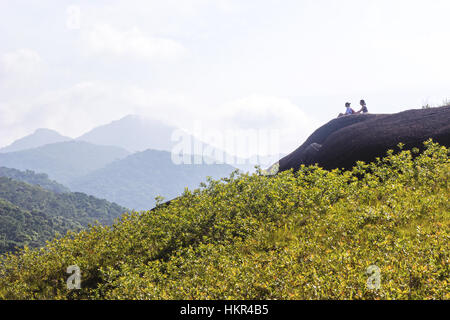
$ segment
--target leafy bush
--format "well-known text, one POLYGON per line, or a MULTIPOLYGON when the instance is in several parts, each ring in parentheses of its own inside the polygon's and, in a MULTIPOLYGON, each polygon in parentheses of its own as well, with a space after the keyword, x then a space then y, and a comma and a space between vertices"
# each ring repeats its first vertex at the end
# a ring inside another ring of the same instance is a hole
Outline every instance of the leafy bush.
POLYGON ((134 212, 124 215, 112 226, 99 226, 55 240, 38 250, 26 248, 19 253, 4 255, 0 261, 0 298, 9 299, 338 299, 449 299, 449 188, 450 163, 447 148, 428 142, 425 151, 419 155, 418 150, 394 152, 390 150, 386 157, 369 164, 360 162, 350 171, 327 171, 317 167, 301 167, 298 172, 284 172, 272 177, 259 174, 235 174, 219 181, 210 180, 200 189, 185 192, 181 197, 152 211, 140 213, 134 212), (68 290, 66 286, 66 267, 77 264, 81 270, 82 290, 68 290), (366 271, 370 265, 379 266, 381 273, 381 288, 375 291, 368 288, 366 271))

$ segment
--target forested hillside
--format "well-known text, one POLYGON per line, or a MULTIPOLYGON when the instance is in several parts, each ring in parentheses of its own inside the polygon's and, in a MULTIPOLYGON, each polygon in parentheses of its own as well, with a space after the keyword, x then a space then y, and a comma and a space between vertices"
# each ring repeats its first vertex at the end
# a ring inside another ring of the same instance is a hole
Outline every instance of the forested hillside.
POLYGON ((212 165, 204 164, 189 164, 177 165, 173 163, 170 152, 152 150, 141 152, 133 154, 119 161, 115 161, 105 167, 73 181, 68 185, 72 190, 83 192, 112 201, 132 209, 140 210, 153 208, 155 204, 155 197, 162 196, 167 199, 176 197, 183 192, 185 188, 196 188, 209 176, 215 179, 226 177, 236 169, 231 166, 224 164, 216 164, 212 165))
POLYGON ((14 180, 25 182, 29 184, 40 186, 45 189, 57 193, 67 193, 71 191, 68 188, 60 184, 55 181, 49 179, 47 174, 43 173, 36 173, 30 170, 22 171, 15 169, 3 167, 0 167, 0 177, 6 177, 10 178, 14 180))
POLYGON ((0 177, 0 252, 3 253, 25 245, 32 247, 43 246, 47 240, 53 239, 57 233, 64 235, 68 230, 78 231, 97 221, 102 224, 112 224, 115 219, 127 210, 113 203, 80 193, 69 193, 59 194, 51 192, 40 187, 17 181, 4 177, 0 177))
POLYGON ((449 149, 428 142, 426 149, 420 156, 418 150, 396 152, 390 151, 384 159, 368 164, 359 161, 351 171, 329 171, 316 167, 302 167, 296 172, 286 171, 272 177, 259 174, 247 175, 234 174, 220 181, 210 181, 200 189, 186 192, 179 198, 150 212, 126 214, 113 227, 99 226, 52 241, 45 249, 35 250, 26 249, 14 255, 3 256, 0 261, 0 298, 9 299, 285 299, 450 299, 449 283, 450 199, 450 172, 449 149), (81 290, 68 290, 66 268, 71 265, 78 265, 82 271, 81 290), (380 286, 376 289, 367 286, 370 265, 380 270, 380 286))

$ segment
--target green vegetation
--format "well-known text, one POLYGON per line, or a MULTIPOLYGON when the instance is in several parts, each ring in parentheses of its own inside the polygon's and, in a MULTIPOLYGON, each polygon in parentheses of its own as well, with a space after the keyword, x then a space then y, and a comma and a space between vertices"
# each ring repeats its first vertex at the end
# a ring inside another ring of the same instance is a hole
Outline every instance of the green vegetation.
POLYGON ((422 108, 423 109, 429 109, 433 108, 446 107, 450 106, 450 100, 448 99, 444 100, 441 104, 437 105, 430 104, 428 103, 423 105, 422 108))
POLYGON ((449 257, 450 223, 449 184, 450 166, 449 149, 427 142, 425 151, 418 156, 418 150, 397 152, 389 151, 386 157, 370 164, 359 162, 352 171, 328 171, 315 167, 301 167, 297 174, 289 171, 270 177, 261 174, 245 175, 232 174, 229 178, 218 181, 211 180, 199 190, 185 191, 181 197, 150 212, 125 214, 112 226, 99 226, 52 241, 44 248, 37 250, 26 248, 19 253, 4 255, 0 261, 0 298, 9 299, 301 299, 449 299, 449 257), (69 291, 66 286, 66 267, 77 264, 81 269, 82 289, 69 291), (378 291, 366 288, 367 267, 377 265, 381 271, 381 287, 378 291))
POLYGON ((59 194, 48 191, 38 186, 34 186, 5 177, 0 177, 0 254, 27 246, 34 248, 43 246, 47 240, 51 240, 57 236, 66 234, 69 230, 78 231, 98 222, 104 224, 112 224, 115 218, 127 210, 123 207, 80 193, 69 193, 59 194))
POLYGON ((43 173, 36 173, 30 170, 22 171, 10 168, 0 167, 0 177, 6 177, 10 178, 14 180, 21 181, 30 184, 40 186, 45 189, 57 193, 67 193, 71 191, 68 188, 54 181, 49 179, 47 174, 43 173))
POLYGON ((56 233, 65 231, 61 224, 52 221, 51 217, 46 216, 45 214, 31 213, 18 207, 7 201, 0 199, 0 253, 12 252, 25 245, 32 247, 44 246, 46 240, 51 240, 58 234, 56 233))

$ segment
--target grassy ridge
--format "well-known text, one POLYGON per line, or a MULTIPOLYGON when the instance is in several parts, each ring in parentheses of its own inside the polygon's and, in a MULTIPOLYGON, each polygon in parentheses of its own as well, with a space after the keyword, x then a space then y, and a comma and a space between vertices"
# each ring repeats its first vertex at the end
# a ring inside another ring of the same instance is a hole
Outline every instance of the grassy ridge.
POLYGON ((352 171, 326 171, 316 167, 301 168, 297 173, 284 172, 274 177, 234 174, 220 181, 210 181, 199 190, 187 191, 177 200, 152 212, 126 214, 112 227, 100 226, 50 242, 45 248, 38 250, 25 249, 18 254, 3 255, 0 262, 0 298, 11 299, 58 299, 77 298, 100 299, 389 299, 449 299, 449 254, 450 222, 449 185, 450 165, 448 149, 428 142, 423 154, 417 156, 417 150, 396 152, 389 151, 386 157, 371 164, 358 163, 352 171), (78 264, 82 273, 82 290, 66 290, 66 267, 78 264), (381 289, 368 290, 366 269, 372 265, 378 266, 381 273, 381 289))

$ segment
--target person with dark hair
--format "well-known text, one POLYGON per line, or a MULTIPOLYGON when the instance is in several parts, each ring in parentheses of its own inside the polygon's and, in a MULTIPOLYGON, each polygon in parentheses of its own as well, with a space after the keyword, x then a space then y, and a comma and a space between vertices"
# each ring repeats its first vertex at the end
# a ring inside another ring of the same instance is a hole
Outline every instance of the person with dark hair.
POLYGON ((337 116, 340 117, 345 115, 349 115, 356 114, 356 112, 351 108, 351 104, 352 103, 348 102, 345 104, 346 110, 344 114, 341 113, 337 116))
POLYGON ((346 109, 345 115, 349 115, 357 113, 351 108, 351 103, 347 102, 345 105, 346 109))
POLYGON ((361 100, 360 102, 361 108, 357 113, 359 114, 360 113, 368 113, 368 111, 365 100, 361 100))

